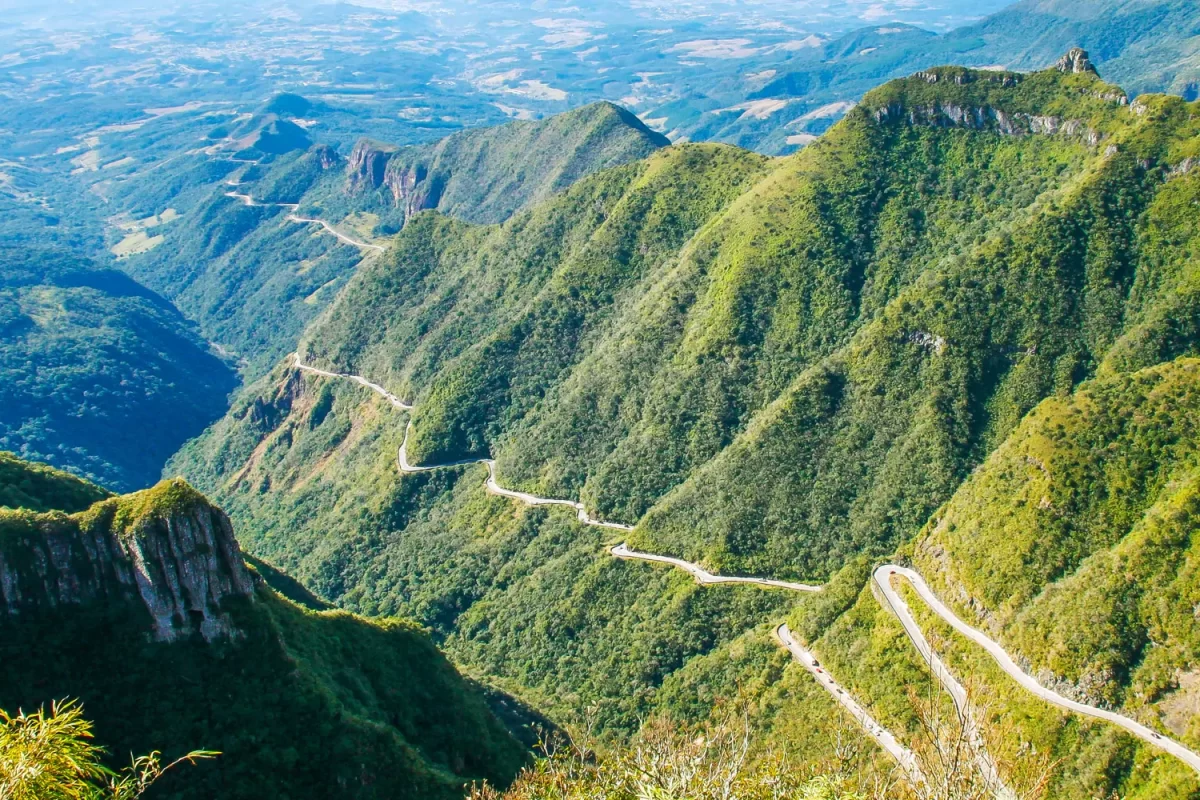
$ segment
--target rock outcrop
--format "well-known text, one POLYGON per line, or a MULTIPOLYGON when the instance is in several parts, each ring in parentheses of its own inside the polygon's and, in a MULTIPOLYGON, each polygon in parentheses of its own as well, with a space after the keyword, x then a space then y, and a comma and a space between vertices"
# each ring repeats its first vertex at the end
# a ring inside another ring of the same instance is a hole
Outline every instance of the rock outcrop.
POLYGON ((238 635, 229 612, 231 601, 251 601, 254 586, 227 516, 179 478, 142 492, 102 501, 77 514, 6 511, 0 513, 0 621, 70 606, 123 603, 147 614, 150 637, 157 641, 171 641, 197 635, 209 641, 238 635))
POLYGON ((633 113, 612 104, 600 102, 542 120, 516 121, 494 127, 465 129, 428 144, 393 147, 369 140, 360 140, 351 152, 347 169, 347 192, 386 191, 401 223, 422 211, 433 209, 469 222, 493 225, 504 221, 520 209, 546 199, 593 172, 638 160, 669 144, 666 138, 648 129, 633 113))
POLYGON ((1060 72, 1072 74, 1087 73, 1097 74, 1097 70, 1091 62, 1087 51, 1076 47, 1071 49, 1055 63, 1054 68, 1060 72))
MULTIPOLYGON (((1076 138, 1094 148, 1105 136, 1083 119, 1097 109, 1085 100, 1079 106, 1080 117, 1059 116, 1032 113, 1011 102, 1012 91, 1029 79, 1028 75, 953 67, 936 67, 916 73, 910 78, 890 83, 868 94, 859 107, 878 123, 903 121, 910 125, 992 131, 1006 136, 1059 135, 1076 138), (920 84, 950 84, 951 89, 931 91, 920 84)), ((1056 62, 1050 73, 1087 74, 1096 80, 1089 86, 1073 87, 1071 91, 1081 97, 1119 106, 1128 105, 1128 98, 1122 90, 1100 80, 1085 51, 1075 47, 1056 62)))
POLYGON ((406 220, 422 210, 438 208, 442 193, 449 176, 440 172, 431 176, 426 165, 419 161, 407 164, 399 159, 393 159, 388 165, 383 182, 391 192, 396 205, 404 210, 404 215, 406 220))
POLYGON ((368 140, 360 140, 352 150, 347 165, 348 192, 377 190, 384 188, 390 193, 395 206, 404 210, 404 220, 423 210, 437 207, 445 177, 439 173, 431 178, 429 167, 421 157, 417 148, 399 149, 368 140))

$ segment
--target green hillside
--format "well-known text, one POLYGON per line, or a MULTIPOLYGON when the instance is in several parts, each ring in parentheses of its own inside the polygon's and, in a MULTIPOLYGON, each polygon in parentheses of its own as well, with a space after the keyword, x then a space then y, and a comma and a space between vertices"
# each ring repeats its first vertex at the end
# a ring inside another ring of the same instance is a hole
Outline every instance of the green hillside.
MULTIPOLYGON (((342 611, 312 611, 288 601, 255 576, 246 596, 226 587, 226 568, 214 566, 212 551, 238 545, 221 534, 222 513, 180 480, 137 493, 108 499, 72 515, 0 508, 0 571, 7 579, 0 600, 0 709, 30 709, 64 697, 80 697, 87 716, 96 722, 96 737, 120 767, 130 752, 162 751, 168 760, 196 748, 221 751, 216 759, 170 774, 149 796, 179 798, 457 798, 464 785, 483 778, 504 786, 525 760, 524 748, 489 710, 482 692, 454 669, 419 626, 397 619, 367 620, 342 611), (191 610, 193 617, 216 612, 232 620, 229 634, 198 633, 165 641, 149 636, 150 610, 159 606, 120 586, 121 547, 137 548, 154 583, 157 569, 178 570, 185 587, 202 572, 208 596, 191 602, 219 602, 219 610, 191 610), (41 585, 36 556, 46 550, 73 558, 50 569, 68 570, 72 580, 41 585), (190 554, 188 536, 203 541, 211 529, 215 540, 190 554), (59 600, 38 601, 42 592, 59 600)), ((36 474, 46 470, 19 462, 10 466, 36 474)))
MULTIPOLYGON (((429 212, 414 217, 387 253, 360 271, 300 343, 306 362, 365 376, 417 405, 407 456, 417 464, 494 454, 501 484, 550 497, 579 498, 599 518, 636 525, 628 541, 641 549, 693 559, 716 571, 831 583, 808 600, 749 588, 703 588, 677 572, 613 560, 603 550, 618 534, 580 526, 567 512, 522 506, 484 493, 478 465, 401 477, 394 466, 405 416, 359 387, 278 367, 246 391, 227 417, 180 453, 171 466, 215 494, 248 531, 248 549, 276 561, 328 600, 365 613, 408 613, 431 625, 453 655, 564 715, 595 704, 602 729, 621 736, 653 710, 694 719, 720 700, 749 699, 762 736, 809 755, 829 748, 831 701, 766 639, 772 623, 786 618, 872 711, 903 732, 918 728, 903 687, 922 683, 920 659, 865 586, 872 560, 907 551, 939 508, 980 480, 976 471, 1022 435, 1022 420, 1048 398, 1082 397, 1095 386, 1197 354, 1196 258, 1199 109, 1177 97, 1146 96, 1131 104, 1075 54, 1059 69, 1027 74, 939 67, 878 88, 818 142, 793 157, 771 161, 724 145, 677 145, 625 167, 598 173, 497 227, 476 227, 429 212)), ((1002 701, 996 713, 1059 762, 1052 797, 1191 797, 1198 789, 1187 769, 1101 724, 1077 722, 1005 688, 989 663, 947 644, 1002 701)), ((995 553, 970 536, 960 542, 973 593, 988 588, 972 557, 1022 570, 1033 598, 1096 548, 1069 526, 1038 569, 1014 535, 995 553)), ((1176 497, 1156 435, 1147 434, 1142 496, 1114 488, 1104 548, 1150 504, 1176 497)), ((1028 634, 1047 641, 1025 654, 1015 626, 996 630, 1024 657, 1044 659, 1056 682, 1076 676, 1054 660, 1066 632, 1029 610, 1028 634)), ((1155 668, 1162 703, 1200 661, 1191 633, 1179 631, 1155 668)), ((1087 684, 1095 696, 1119 702, 1130 684, 1115 667, 1087 684)), ((1005 612, 996 595, 981 594, 975 607, 1005 612)), ((998 573, 990 591, 1007 593, 1014 581, 998 573)))
MULTIPOLYGON (((588 174, 642 158, 667 143, 628 112, 603 102, 538 122, 520 122, 459 132, 433 144, 398 148, 362 141, 345 160, 325 144, 294 151, 294 144, 271 159, 237 172, 237 191, 265 203, 299 203, 302 217, 324 219, 357 240, 386 244, 411 212, 433 206, 456 218, 499 223, 518 210, 564 189, 588 174)), ((281 206, 249 206, 225 194, 235 187, 220 185, 190 213, 189 224, 167 229, 163 245, 123 263, 128 272, 169 299, 198 324, 205 335, 239 357, 253 378, 293 348, 305 326, 327 307, 370 252, 345 244, 318 227, 288 221, 289 209, 281 206)))
POLYGON ((119 489, 138 489, 156 482, 167 457, 223 413, 236 378, 227 365, 213 354, 191 325, 169 303, 117 270, 102 269, 65 251, 24 246, 0 247, 0 447, 50 464, 119 489))
POLYGON ((1045 400, 936 516, 913 547, 913 560, 941 591, 1030 659, 1036 670, 1045 670, 1071 683, 1089 702, 1152 708, 1177 735, 1198 740, 1200 720, 1186 713, 1197 687, 1188 665, 1200 650, 1200 633, 1194 611, 1198 602, 1196 531, 1198 467, 1196 424, 1200 423, 1200 361, 1182 358, 1154 368, 1099 379, 1070 398, 1045 400))
POLYGON ((0 506, 12 509, 23 508, 39 512, 58 510, 70 513, 82 511, 98 501, 111 496, 106 490, 68 473, 43 465, 25 461, 10 453, 0 451, 0 506))
POLYGON ((593 172, 639 159, 670 143, 663 136, 650 130, 630 111, 605 101, 541 120, 513 122, 494 127, 464 130, 431 144, 395 148, 366 141, 360 142, 351 156, 351 182, 359 191, 379 190, 381 205, 397 207, 406 218, 423 209, 436 209, 455 218, 478 223, 501 223, 518 210, 545 200, 593 172))

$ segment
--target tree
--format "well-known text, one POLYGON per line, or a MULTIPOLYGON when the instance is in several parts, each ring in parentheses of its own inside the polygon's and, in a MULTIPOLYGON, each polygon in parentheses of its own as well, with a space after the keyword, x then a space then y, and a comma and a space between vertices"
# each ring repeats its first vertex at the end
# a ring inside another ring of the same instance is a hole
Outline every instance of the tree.
POLYGON ((133 759, 130 766, 118 773, 103 764, 105 749, 94 743, 93 724, 83 717, 82 707, 75 700, 66 700, 28 714, 20 711, 14 716, 0 709, 0 797, 4 800, 136 800, 162 775, 179 764, 214 757, 218 753, 196 750, 164 766, 157 751, 133 759))

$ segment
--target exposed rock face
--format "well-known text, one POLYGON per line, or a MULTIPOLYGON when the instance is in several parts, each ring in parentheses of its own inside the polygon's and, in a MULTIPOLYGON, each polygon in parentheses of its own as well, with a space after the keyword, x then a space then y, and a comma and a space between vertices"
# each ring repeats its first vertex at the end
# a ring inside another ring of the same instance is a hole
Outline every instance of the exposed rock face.
POLYGON ((336 167, 340 162, 340 158, 335 150, 331 147, 327 145, 321 145, 313 149, 322 170, 327 170, 336 167))
POLYGON ((1072 74, 1087 73, 1097 74, 1096 69, 1090 61, 1088 52, 1075 46, 1057 61, 1054 68, 1060 72, 1072 74))
POLYGON ((394 158, 388 165, 383 182, 391 191, 397 206, 403 208, 406 220, 422 210, 437 208, 447 178, 441 174, 430 176, 424 163, 405 164, 394 158))
POLYGON ((366 139, 358 141, 352 150, 346 167, 351 190, 376 189, 382 185, 386 168, 389 160, 394 153, 394 149, 366 139))
POLYGON ((207 640, 237 635, 227 609, 227 600, 252 598, 253 583, 244 563, 227 516, 180 479, 136 494, 104 501, 79 514, 12 512, 0 517, 0 618, 28 615, 65 606, 124 602, 146 609, 152 639, 170 641, 198 634, 207 640))
POLYGON ((909 124, 939 127, 956 127, 977 130, 991 129, 1001 134, 1010 136, 1063 134, 1069 136, 1083 135, 1090 145, 1098 142, 1098 135, 1086 128, 1081 120, 1063 120, 1054 116, 1033 115, 1026 113, 1011 113, 992 107, 966 107, 951 103, 941 103, 911 107, 907 107, 899 103, 891 103, 873 111, 873 118, 878 122, 906 119, 909 124))

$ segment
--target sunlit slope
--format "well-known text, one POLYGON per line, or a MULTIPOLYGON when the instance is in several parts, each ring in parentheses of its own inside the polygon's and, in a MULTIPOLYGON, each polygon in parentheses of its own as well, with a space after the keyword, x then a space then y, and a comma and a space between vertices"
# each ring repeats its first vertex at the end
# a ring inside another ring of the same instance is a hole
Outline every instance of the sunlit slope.
MULTIPOLYGON (((685 145, 595 176, 496 227, 473 226, 428 213, 416 216, 389 252, 358 274, 300 344, 307 363, 366 376, 416 405, 408 455, 415 464, 494 454, 501 483, 549 497, 579 498, 600 518, 636 524, 630 543, 644 551, 688 557, 715 571, 833 583, 793 626, 881 718, 903 730, 913 721, 902 686, 921 669, 894 622, 863 589, 871 560, 902 549, 1042 401, 1195 353, 1196 109, 1178 98, 1146 97, 1129 106, 1120 90, 1087 71, 1020 75, 945 68, 882 86, 817 144, 793 157, 768 161, 728 147, 685 145)), ((805 727, 770 715, 826 713, 769 655, 757 627, 793 600, 738 588, 716 593, 643 565, 613 564, 597 531, 580 528, 572 516, 484 495, 481 466, 399 477, 395 467, 405 416, 360 388, 277 366, 220 423, 180 454, 173 466, 212 490, 254 533, 248 544, 336 602, 367 612, 403 610, 434 626, 457 656, 555 708, 599 707, 603 727, 628 731, 650 709, 696 714, 687 687, 702 685, 704 697, 776 697, 762 724, 800 738, 805 727)), ((1165 784, 1134 776, 1153 753, 1042 714, 1044 747, 1072 757, 1055 797, 1165 784)))

